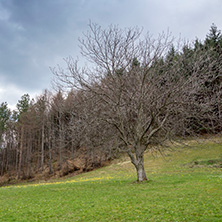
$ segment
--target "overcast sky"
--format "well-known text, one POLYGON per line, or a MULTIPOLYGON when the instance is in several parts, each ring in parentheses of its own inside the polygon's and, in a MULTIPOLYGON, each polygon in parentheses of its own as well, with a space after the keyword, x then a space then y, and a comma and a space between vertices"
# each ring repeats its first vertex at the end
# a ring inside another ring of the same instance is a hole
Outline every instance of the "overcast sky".
POLYGON ((63 59, 70 55, 74 57, 78 56, 78 38, 83 31, 87 30, 87 26, 90 20, 105 27, 111 24, 117 24, 121 27, 138 26, 154 35, 168 29, 177 37, 181 34, 182 37, 191 40, 200 39, 204 39, 209 30, 210 26, 215 23, 219 29, 222 29, 222 0, 119 0, 0 0, 0 103, 7 101, 10 107, 14 106, 24 93, 29 93, 32 97, 41 93, 43 89, 51 89, 51 84, 52 74, 49 68, 57 65, 63 63, 63 59))

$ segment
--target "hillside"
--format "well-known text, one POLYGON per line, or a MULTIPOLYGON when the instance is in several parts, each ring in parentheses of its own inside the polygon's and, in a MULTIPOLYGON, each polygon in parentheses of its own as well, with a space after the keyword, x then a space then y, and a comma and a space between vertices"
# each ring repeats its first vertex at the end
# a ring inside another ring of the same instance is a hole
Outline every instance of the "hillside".
POLYGON ((110 165, 93 171, 62 180, 52 181, 48 183, 28 184, 4 187, 0 187, 0 221, 222 221, 222 151, 222 143, 205 141, 200 143, 189 142, 189 146, 184 146, 179 148, 173 147, 171 152, 166 152, 164 156, 158 154, 153 155, 146 153, 145 158, 145 166, 149 182, 135 183, 136 178, 136 174, 134 169, 128 158, 123 156, 121 159, 113 161, 110 165))

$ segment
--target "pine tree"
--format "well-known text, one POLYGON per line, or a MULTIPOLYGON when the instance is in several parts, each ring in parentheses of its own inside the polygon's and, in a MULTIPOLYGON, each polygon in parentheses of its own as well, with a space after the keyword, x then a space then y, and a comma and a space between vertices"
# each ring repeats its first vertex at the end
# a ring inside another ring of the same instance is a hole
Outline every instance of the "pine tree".
POLYGON ((7 122, 9 121, 11 113, 10 109, 6 106, 8 106, 6 102, 2 102, 4 103, 1 103, 0 108, 0 148, 3 141, 3 135, 5 132, 7 128, 7 122))
POLYGON ((218 47, 222 48, 222 34, 220 30, 218 30, 217 26, 214 24, 213 23, 210 29, 209 34, 207 34, 205 41, 205 46, 207 49, 211 48, 215 48, 213 49, 218 50, 218 47))
POLYGON ((18 102, 16 108, 17 106, 18 111, 18 115, 17 129, 19 140, 19 151, 18 156, 19 154, 18 163, 18 167, 17 178, 20 179, 22 167, 22 163, 24 147, 25 127, 26 123, 26 114, 29 108, 30 104, 30 98, 29 94, 24 94, 18 102))

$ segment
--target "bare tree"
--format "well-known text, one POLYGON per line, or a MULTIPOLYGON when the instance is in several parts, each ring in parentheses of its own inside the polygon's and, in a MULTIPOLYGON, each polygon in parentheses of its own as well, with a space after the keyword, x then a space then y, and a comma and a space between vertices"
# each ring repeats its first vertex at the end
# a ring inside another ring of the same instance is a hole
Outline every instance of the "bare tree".
POLYGON ((79 42, 82 56, 90 62, 88 66, 80 69, 77 62, 70 58, 66 60, 68 71, 61 69, 52 69, 60 86, 78 89, 84 95, 84 99, 81 104, 85 118, 81 118, 88 130, 85 134, 84 140, 86 145, 106 147, 111 144, 116 147, 119 151, 128 153, 132 163, 135 166, 137 174, 137 180, 141 182, 147 179, 144 168, 144 151, 156 148, 171 136, 186 134, 191 133, 191 129, 186 127, 190 125, 194 119, 201 121, 205 115, 209 115, 209 101, 197 102, 196 96, 205 80, 212 73, 208 66, 204 68, 201 64, 208 59, 205 54, 197 59, 190 76, 183 75, 181 69, 182 57, 180 57, 178 51, 178 58, 173 61, 167 62, 165 58, 172 44, 173 38, 171 38, 170 33, 163 33, 156 39, 151 38, 148 33, 142 39, 141 30, 137 28, 121 29, 116 26, 111 26, 107 29, 103 29, 99 26, 95 24, 89 24, 89 30, 79 42))

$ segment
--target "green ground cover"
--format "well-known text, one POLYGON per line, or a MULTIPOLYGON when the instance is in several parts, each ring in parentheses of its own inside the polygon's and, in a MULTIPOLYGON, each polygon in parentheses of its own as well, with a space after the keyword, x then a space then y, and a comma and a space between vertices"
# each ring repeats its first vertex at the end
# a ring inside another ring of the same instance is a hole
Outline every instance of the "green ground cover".
POLYGON ((123 157, 119 160, 115 160, 112 164, 106 167, 68 179, 49 183, 29 184, 5 187, 0 187, 0 221, 112 221, 202 221, 211 222, 222 221, 222 144, 216 143, 205 143, 203 144, 197 144, 167 153, 165 157, 157 156, 153 156, 147 153, 145 158, 147 163, 145 163, 147 175, 150 181, 139 184, 135 183, 136 177, 134 169, 128 158, 123 157))

